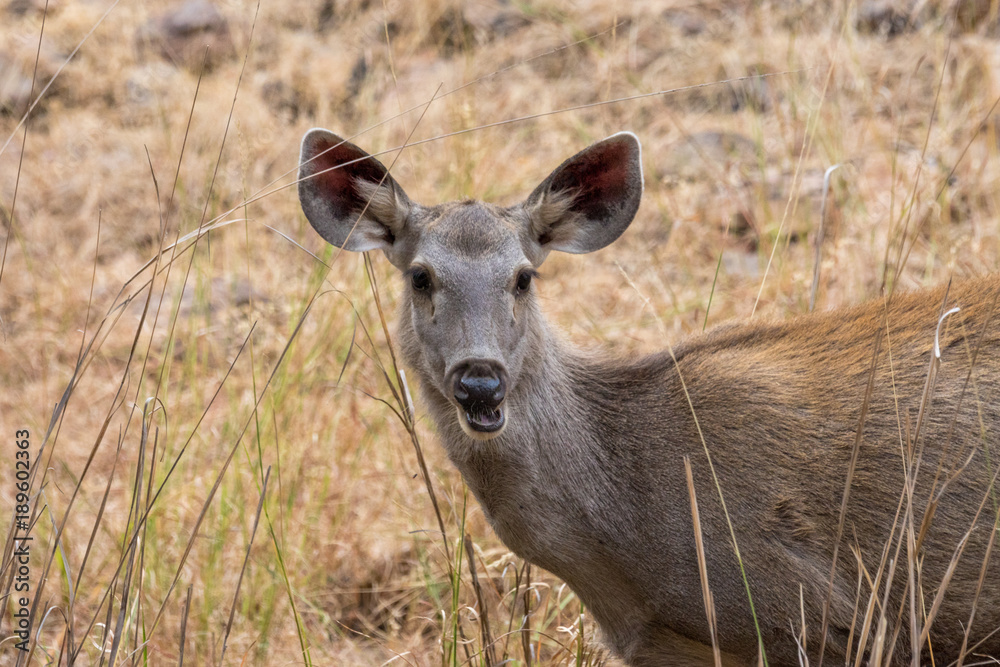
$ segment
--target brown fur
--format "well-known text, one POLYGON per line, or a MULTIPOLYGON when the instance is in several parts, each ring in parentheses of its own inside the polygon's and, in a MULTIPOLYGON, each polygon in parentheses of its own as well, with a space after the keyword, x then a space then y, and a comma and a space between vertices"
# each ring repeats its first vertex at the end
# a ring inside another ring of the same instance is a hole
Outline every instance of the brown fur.
MULTIPOLYGON (((410 202, 396 183, 363 159, 357 179, 385 179, 406 219, 384 209, 358 221, 364 203, 339 194, 334 208, 356 212, 339 220, 327 215, 323 197, 343 192, 344 175, 312 188, 308 179, 323 179, 319 169, 303 166, 300 194, 308 217, 327 239, 351 249, 381 248, 402 271, 418 265, 434 276, 432 289, 404 290, 398 327, 402 351, 414 370, 449 456, 465 478, 499 537, 517 554, 567 580, 597 620, 609 644, 631 665, 711 664, 683 457, 691 457, 721 647, 727 664, 755 664, 759 642, 728 526, 705 455, 708 450, 726 501, 770 664, 800 664, 795 634, 805 614, 809 658, 815 663, 845 484, 856 441, 860 442, 830 601, 826 664, 843 662, 858 590, 856 550, 870 577, 875 577, 885 549, 895 560, 887 613, 891 639, 901 607, 909 604, 906 542, 896 551, 906 514, 905 479, 917 475, 912 497, 913 525, 918 532, 929 506, 936 509, 916 558, 921 617, 929 608, 964 534, 970 535, 920 659, 946 664, 957 658, 998 508, 989 485, 1000 459, 1000 311, 1000 278, 992 276, 786 321, 728 325, 641 359, 615 359, 574 349, 552 331, 537 308, 533 290, 512 293, 512 276, 541 262, 549 251, 589 252, 613 241, 631 221, 641 188, 637 141, 619 134, 566 161, 521 205, 504 209, 476 202, 424 208, 410 202), (503 431, 484 435, 471 428, 453 398, 448 370, 467 358, 495 360, 509 376, 503 431), (924 412, 920 413, 941 312, 960 306, 940 327, 941 358, 924 412), (358 223, 367 247, 353 246, 344 226, 358 223), (542 204, 558 200, 565 216, 542 204)), ((970 637, 976 643, 1000 625, 1000 562, 990 560, 970 637)), ((323 131, 312 131, 304 143, 303 165, 316 161, 319 148, 336 145, 336 164, 367 155, 323 131)), ((893 656, 896 664, 910 660, 909 607, 905 607, 893 656)), ((977 649, 978 654, 1000 655, 999 632, 977 649)), ((868 581, 862 584, 860 619, 869 596, 868 581)))

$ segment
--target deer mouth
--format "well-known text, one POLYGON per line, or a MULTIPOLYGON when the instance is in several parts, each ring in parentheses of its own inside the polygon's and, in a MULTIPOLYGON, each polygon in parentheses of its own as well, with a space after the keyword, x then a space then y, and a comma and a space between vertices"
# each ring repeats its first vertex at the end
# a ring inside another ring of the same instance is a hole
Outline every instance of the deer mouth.
POLYGON ((464 416, 467 424, 474 431, 485 434, 494 434, 500 431, 505 425, 505 417, 503 409, 500 407, 493 408, 480 404, 464 410, 464 416))

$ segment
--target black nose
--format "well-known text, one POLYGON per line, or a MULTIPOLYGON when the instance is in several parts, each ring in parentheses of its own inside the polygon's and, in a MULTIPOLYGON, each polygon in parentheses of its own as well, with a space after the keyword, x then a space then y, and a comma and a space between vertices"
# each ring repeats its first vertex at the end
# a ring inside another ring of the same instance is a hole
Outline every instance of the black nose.
POLYGON ((471 361, 463 364, 456 370, 453 390, 455 399, 468 411, 474 407, 495 408, 503 401, 506 389, 505 373, 496 363, 488 361, 471 361))

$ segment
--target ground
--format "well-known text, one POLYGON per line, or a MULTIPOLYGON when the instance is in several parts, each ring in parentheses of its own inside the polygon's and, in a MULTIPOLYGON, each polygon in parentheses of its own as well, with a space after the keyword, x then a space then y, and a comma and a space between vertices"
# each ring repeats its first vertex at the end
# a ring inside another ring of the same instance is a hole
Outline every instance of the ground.
MULTIPOLYGON (((410 423, 379 307, 390 322, 400 285, 384 257, 332 252, 308 226, 294 194, 299 140, 309 127, 327 127, 381 157, 414 200, 427 203, 472 197, 514 204, 567 157, 605 135, 628 129, 641 138, 646 189, 639 215, 622 240, 591 256, 553 256, 543 267, 539 288, 545 313, 577 344, 626 354, 657 349, 726 320, 785 317, 808 311, 815 280, 815 309, 830 309, 877 296, 886 288, 909 289, 998 270, 998 13, 995 2, 714 2, 359 0, 224 1, 180 3, 8 0, 0 10, 0 412, 6 443, 26 429, 33 461, 31 599, 38 599, 30 663, 96 664, 103 650, 113 663, 268 664, 479 664, 507 658, 515 664, 601 664, 600 643, 571 591, 545 572, 528 568, 499 543, 443 454, 419 402, 410 423), (440 508, 442 535, 414 443, 421 450, 440 508)), ((14 445, 2 446, 0 507, 6 517, 16 514, 14 445)), ((10 636, 11 599, 0 632, 10 636)))

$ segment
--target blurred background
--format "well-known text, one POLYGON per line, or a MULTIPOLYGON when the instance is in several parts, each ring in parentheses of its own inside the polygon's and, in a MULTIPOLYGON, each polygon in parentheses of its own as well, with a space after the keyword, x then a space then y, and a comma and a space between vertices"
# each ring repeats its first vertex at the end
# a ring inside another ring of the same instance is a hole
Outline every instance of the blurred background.
MULTIPOLYGON (((574 343, 624 354, 652 351, 730 319, 791 317, 808 311, 817 258, 816 310, 878 297, 887 286, 908 289, 997 270, 1000 259, 996 102, 1000 94, 997 1, 985 0, 793 2, 339 0, 130 2, 5 0, 0 8, 0 410, 5 442, 29 428, 33 458, 32 599, 36 604, 30 657, 0 643, 3 664, 258 664, 262 665, 611 664, 573 594, 549 574, 526 566, 498 542, 441 450, 418 400, 411 423, 382 318, 392 322, 399 284, 385 258, 332 252, 311 229, 299 209, 294 185, 300 136, 312 126, 326 127, 381 157, 413 199, 427 204, 468 197, 515 204, 565 158, 604 136, 629 129, 641 139, 646 188, 638 219, 615 245, 589 256, 551 256, 538 287, 545 312, 574 343), (420 444, 440 508, 438 522, 413 442, 420 444)), ((14 512, 13 447, 4 444, 0 506, 6 518, 14 512)), ((2 582, 9 592, 9 539, 2 582)))

